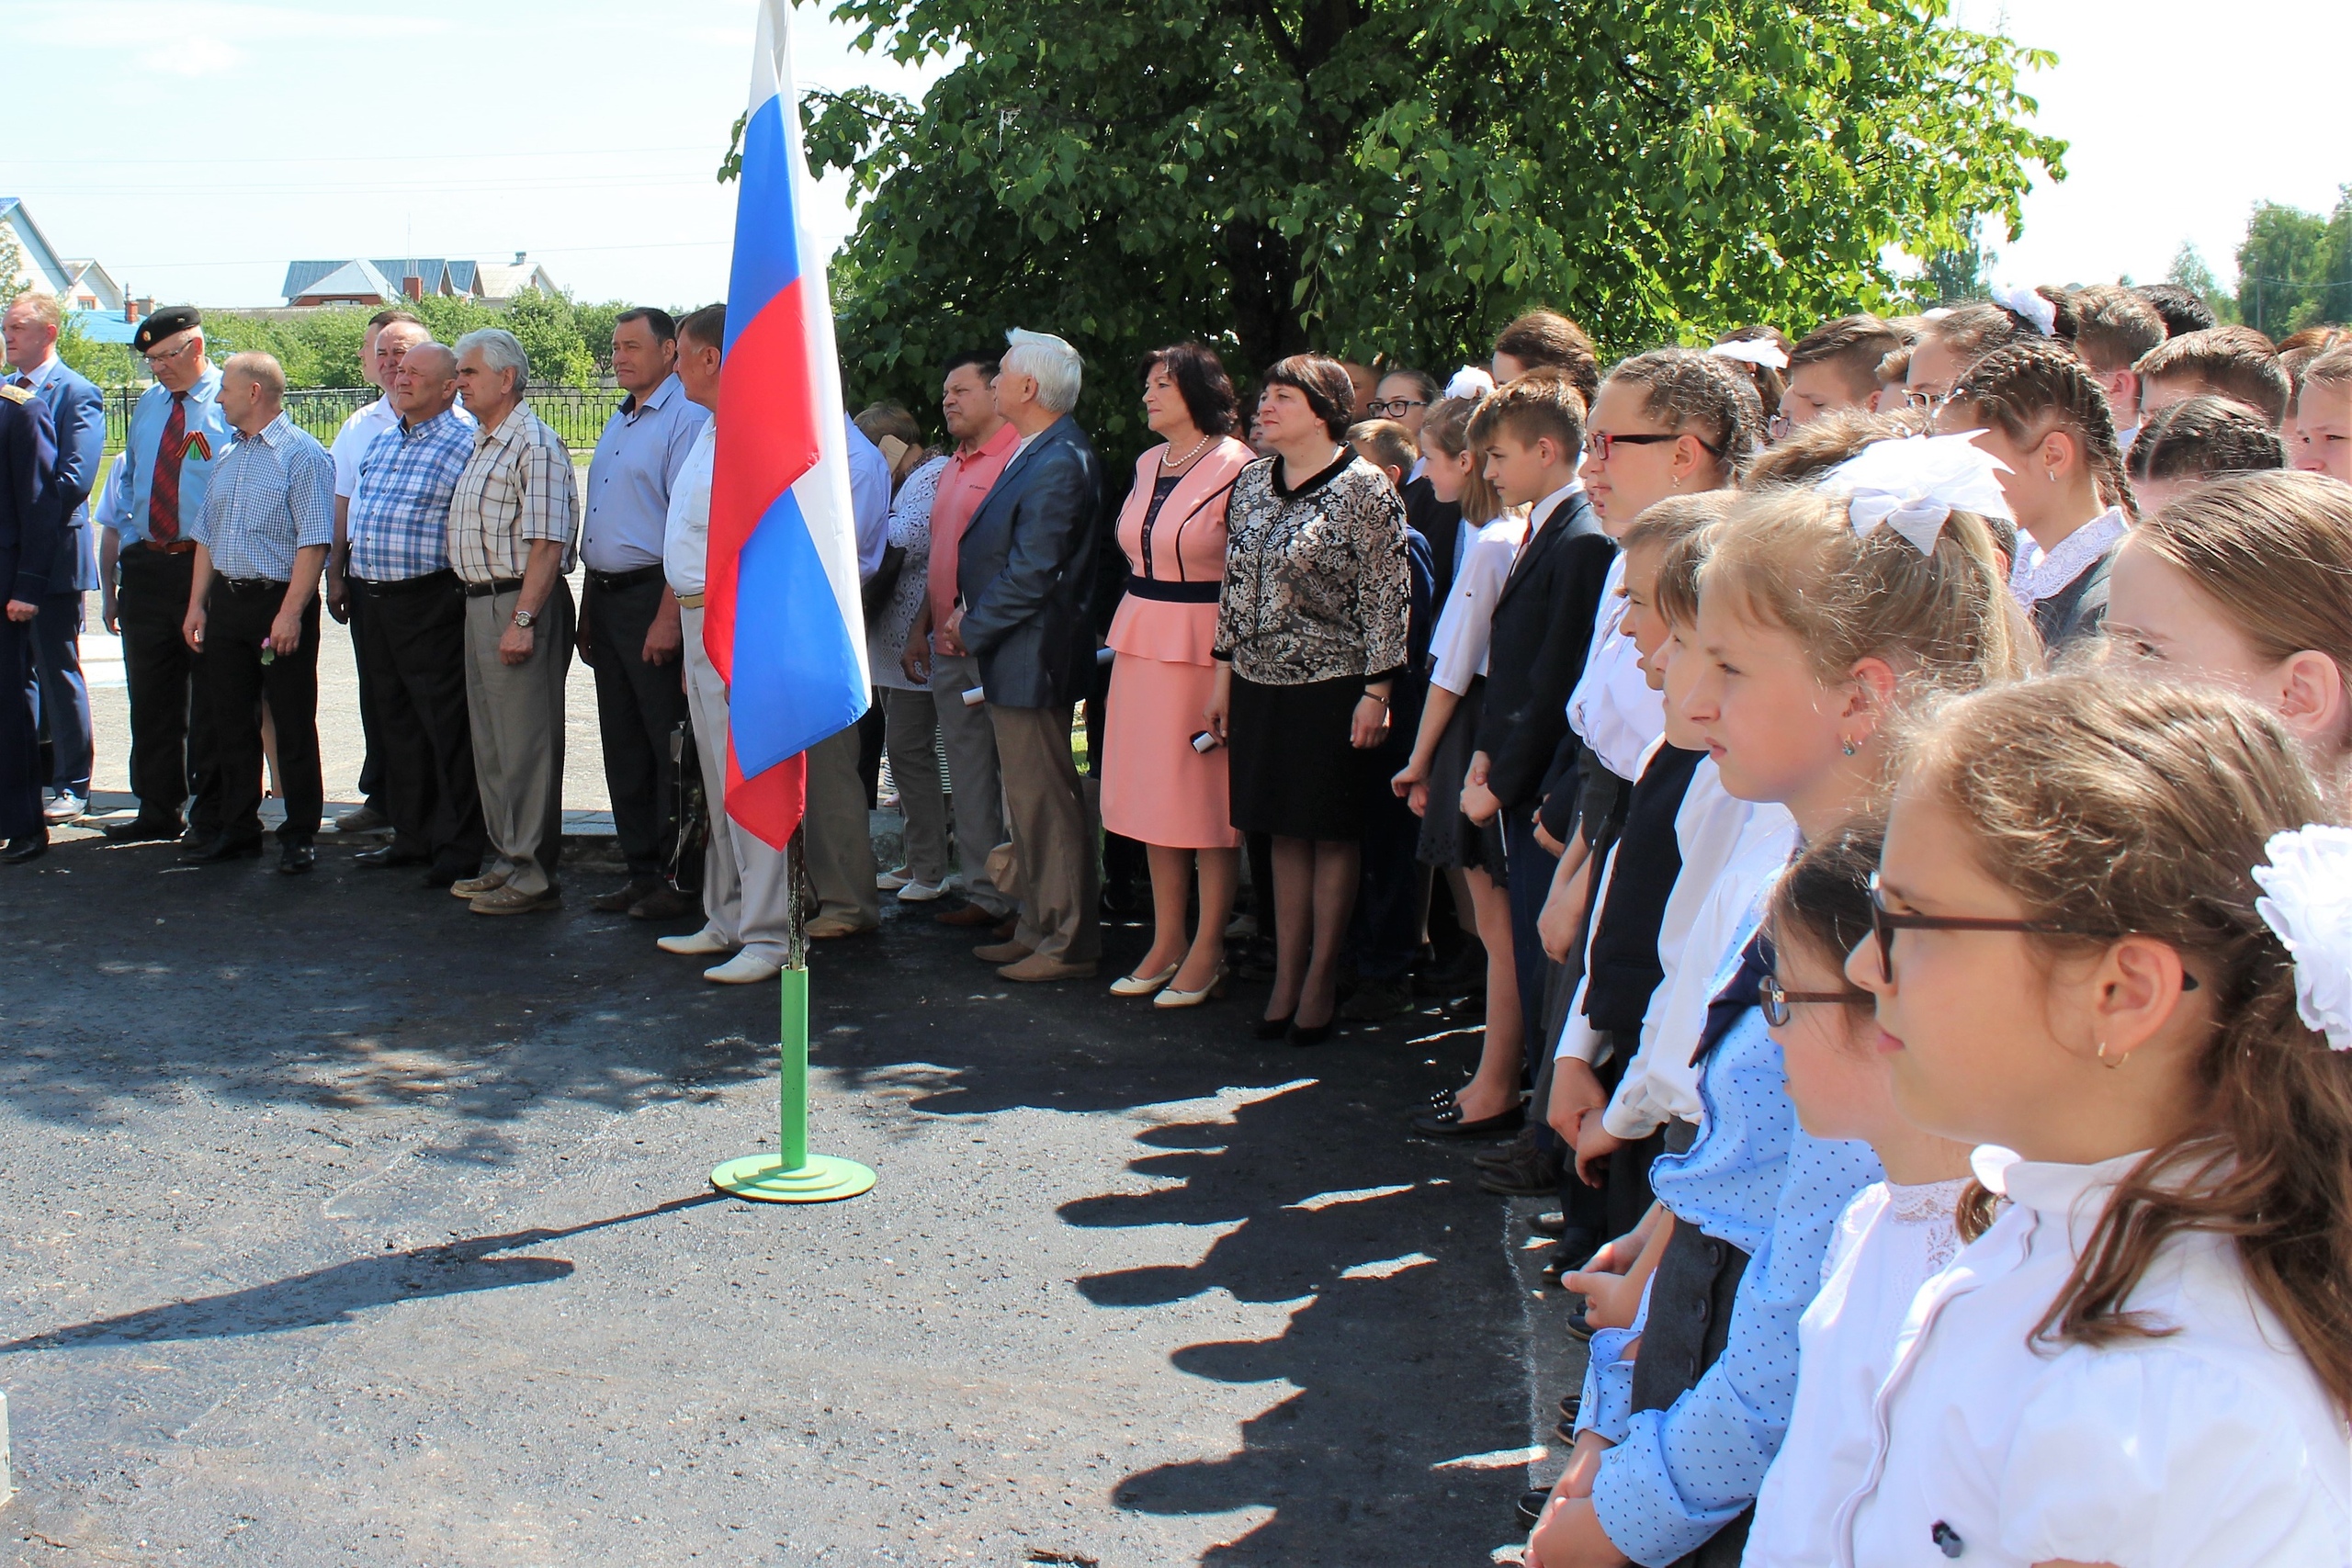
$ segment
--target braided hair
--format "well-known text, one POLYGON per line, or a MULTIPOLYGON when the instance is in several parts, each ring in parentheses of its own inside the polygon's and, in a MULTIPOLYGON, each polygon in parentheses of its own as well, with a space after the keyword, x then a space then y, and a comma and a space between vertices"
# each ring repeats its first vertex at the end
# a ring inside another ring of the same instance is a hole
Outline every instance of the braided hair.
POLYGON ((1668 347, 1632 355, 1611 368, 1607 380, 1633 383, 1643 388, 1645 412, 1676 431, 1696 437, 1719 465, 1723 483, 1728 485, 1760 444, 1764 420, 1763 406, 1744 367, 1690 348, 1668 347))
POLYGON ((2138 521, 2137 502, 2127 476, 2111 411, 2103 388, 2074 351, 2052 340, 2031 338, 1993 350, 1962 373, 1950 393, 1947 404, 1970 406, 1981 421, 1996 428, 2019 446, 2029 446, 2046 434, 2051 423, 2075 436, 2095 475, 2101 503, 2120 508, 2130 521, 2138 521))

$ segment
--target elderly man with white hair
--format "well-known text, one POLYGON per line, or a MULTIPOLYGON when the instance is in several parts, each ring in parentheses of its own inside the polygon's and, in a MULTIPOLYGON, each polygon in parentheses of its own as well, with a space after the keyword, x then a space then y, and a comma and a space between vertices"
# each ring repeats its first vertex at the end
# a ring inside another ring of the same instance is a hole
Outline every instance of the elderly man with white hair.
POLYGON ((565 578, 574 564, 580 506, 569 448, 524 400, 529 363, 518 341, 503 328, 468 333, 456 343, 458 389, 476 422, 472 455, 456 484, 448 521, 449 556, 464 592, 466 689, 477 781, 492 859, 481 874, 458 880, 449 889, 478 914, 504 916, 555 907, 560 896, 554 877, 560 849, 565 725, 564 693, 575 631, 574 607, 565 578))
POLYGON ((1058 337, 1015 329, 991 387, 998 412, 1021 435, 1013 456, 968 523, 958 543, 958 605, 943 632, 947 652, 976 658, 997 743, 1020 911, 1012 939, 974 950, 1007 980, 1046 981, 1093 976, 1100 952, 1100 876, 1095 818, 1070 755, 1072 705, 1091 685, 1097 641, 1089 603, 1104 500, 1102 466, 1070 413, 1080 394, 1083 365, 1075 348, 1058 337))

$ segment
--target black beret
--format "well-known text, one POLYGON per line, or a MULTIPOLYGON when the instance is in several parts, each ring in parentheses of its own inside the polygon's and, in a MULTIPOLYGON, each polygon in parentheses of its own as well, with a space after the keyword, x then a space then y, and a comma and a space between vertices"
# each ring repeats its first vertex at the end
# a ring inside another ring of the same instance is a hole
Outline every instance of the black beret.
POLYGON ((166 306, 155 310, 140 322, 132 341, 134 351, 144 354, 159 341, 183 331, 201 325, 201 315, 193 305, 166 306))

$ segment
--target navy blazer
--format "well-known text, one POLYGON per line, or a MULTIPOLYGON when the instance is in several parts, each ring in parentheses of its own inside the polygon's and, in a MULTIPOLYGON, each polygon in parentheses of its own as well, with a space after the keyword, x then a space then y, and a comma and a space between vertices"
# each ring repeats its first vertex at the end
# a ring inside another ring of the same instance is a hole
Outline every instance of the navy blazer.
POLYGON ((1584 669, 1609 568, 1617 551, 1580 489, 1562 502, 1520 554, 1497 597, 1491 621, 1487 678, 1476 735, 1476 746, 1489 758, 1488 787, 1508 810, 1533 805, 1542 791, 1567 726, 1566 705, 1584 669))
POLYGON ((1071 417, 1064 414, 1010 461, 965 527, 958 547, 958 589, 965 609, 957 635, 978 662, 988 702, 1013 707, 1067 707, 1085 694, 1092 681, 1096 636, 1090 612, 1105 497, 1101 465, 1091 444, 1071 417))
POLYGON ((38 605, 49 591, 49 570, 62 521, 56 477, 57 449, 46 404, 30 394, 10 386, 0 387, 0 598, 38 605))
POLYGON ((46 405, 51 420, 56 446, 56 483, 63 519, 49 579, 51 593, 91 591, 99 587, 86 503, 95 489, 103 457, 106 423, 103 395, 93 383, 60 361, 36 389, 36 396, 46 405))

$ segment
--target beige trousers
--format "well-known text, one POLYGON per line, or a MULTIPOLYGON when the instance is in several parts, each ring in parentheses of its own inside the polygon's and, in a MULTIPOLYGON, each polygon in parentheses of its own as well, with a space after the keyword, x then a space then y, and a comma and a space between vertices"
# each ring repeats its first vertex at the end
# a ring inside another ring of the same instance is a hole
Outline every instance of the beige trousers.
POLYGON ((811 747, 807 753, 807 784, 803 835, 804 864, 820 907, 813 917, 832 916, 871 928, 879 924, 880 908, 871 836, 870 801, 858 769, 860 742, 855 724, 811 747))
POLYGON ((718 940, 784 961, 788 948, 790 913, 787 857, 731 821, 725 812, 724 796, 729 727, 728 692, 705 650, 702 635, 704 610, 695 607, 681 609, 689 708, 711 826, 705 863, 703 898, 707 930, 718 940))
POLYGON ((568 584, 559 579, 537 619, 532 656, 522 664, 507 665, 498 649, 520 598, 516 591, 465 600, 465 660, 467 697, 475 773, 491 857, 489 870, 504 874, 507 886, 535 896, 553 886, 561 847, 565 732, 564 686, 574 646, 574 612, 568 584))
POLYGON ((995 733, 1007 822, 1020 882, 1020 913, 1014 940, 1046 957, 1069 963, 1091 963, 1099 959, 1101 944, 1099 850, 1094 812, 1070 752, 1070 707, 1017 708, 986 705, 995 733))

